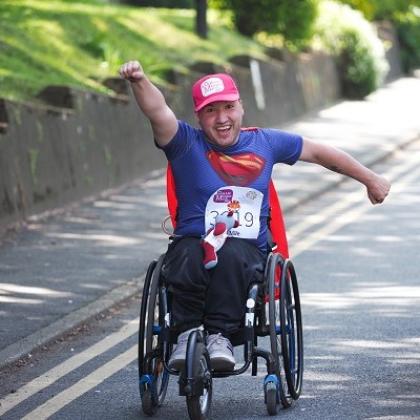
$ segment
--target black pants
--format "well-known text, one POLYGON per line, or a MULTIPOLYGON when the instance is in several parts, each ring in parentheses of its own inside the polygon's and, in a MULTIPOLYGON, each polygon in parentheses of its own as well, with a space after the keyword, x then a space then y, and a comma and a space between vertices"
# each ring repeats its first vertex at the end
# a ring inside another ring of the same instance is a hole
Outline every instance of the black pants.
POLYGON ((179 333, 188 329, 203 325, 210 334, 220 333, 228 337, 239 329, 243 320, 248 290, 250 283, 262 281, 266 257, 259 251, 257 247, 248 241, 235 238, 228 238, 223 246, 218 252, 218 264, 211 270, 205 269, 203 263, 203 253, 199 238, 189 237, 177 238, 170 244, 166 255, 162 272, 167 284, 171 305, 171 323, 175 332, 179 333))

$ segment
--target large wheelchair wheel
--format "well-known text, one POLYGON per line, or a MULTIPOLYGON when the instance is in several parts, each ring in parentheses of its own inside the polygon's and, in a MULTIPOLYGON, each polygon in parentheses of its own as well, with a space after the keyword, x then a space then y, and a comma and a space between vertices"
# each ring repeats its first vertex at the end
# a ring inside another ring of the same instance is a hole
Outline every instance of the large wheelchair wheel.
POLYGON ((185 386, 186 394, 186 399, 189 416, 191 420, 206 420, 210 418, 212 394, 212 380, 209 356, 204 342, 202 333, 198 331, 193 331, 190 335, 187 347, 187 353, 185 375, 184 383, 188 384, 185 386))
MULTIPOLYGON (((276 375, 278 380, 278 386, 279 398, 282 404, 286 408, 290 406, 293 400, 300 396, 303 371, 303 342, 300 304, 295 271, 290 260, 283 260, 279 254, 272 254, 269 260, 267 274, 269 301, 269 326, 271 350, 274 359, 276 375), (283 372, 288 387, 283 387, 283 372)), ((270 414, 275 414, 273 408, 267 407, 270 414)))
POLYGON ((159 336, 164 319, 166 309, 161 306, 159 293, 160 291, 160 274, 164 256, 162 255, 158 261, 153 261, 149 266, 146 275, 144 283, 140 314, 138 345, 138 359, 139 381, 140 392, 143 410, 145 414, 150 415, 155 414, 158 408, 163 402, 165 397, 169 379, 169 373, 164 369, 162 344, 159 336))
POLYGON ((286 260, 283 265, 280 283, 280 317, 282 352, 288 388, 290 393, 295 400, 299 398, 302 389, 303 369, 303 341, 301 311, 300 300, 296 275, 294 267, 290 260, 286 260))

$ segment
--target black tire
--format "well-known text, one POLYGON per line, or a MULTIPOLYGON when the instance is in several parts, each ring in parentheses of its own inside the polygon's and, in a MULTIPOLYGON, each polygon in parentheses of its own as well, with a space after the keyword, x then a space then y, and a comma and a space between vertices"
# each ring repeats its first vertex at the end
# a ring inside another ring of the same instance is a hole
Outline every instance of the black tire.
POLYGON ((210 418, 212 394, 212 380, 209 355, 203 342, 199 340, 200 333, 196 332, 193 332, 189 340, 187 352, 187 359, 186 374, 188 378, 202 379, 204 384, 203 389, 203 395, 187 395, 186 400, 189 416, 191 420, 206 420, 210 418), (190 341, 195 341, 195 343, 191 343, 190 341), (188 356, 192 354, 192 358, 188 356))
POLYGON ((284 385, 282 378, 285 374, 283 365, 281 341, 280 309, 279 297, 280 289, 280 282, 278 278, 278 270, 282 269, 283 261, 279 255, 274 253, 270 255, 267 268, 267 283, 269 299, 269 328, 271 351, 275 364, 275 371, 278 381, 278 392, 280 401, 284 408, 290 407, 293 401, 293 398, 284 385))
POLYGON ((289 391, 293 399, 297 400, 301 394, 303 374, 303 339, 302 326, 301 307, 297 279, 294 267, 290 260, 286 260, 283 265, 282 274, 280 282, 280 317, 281 331, 287 333, 281 334, 282 352, 287 384, 289 391))
POLYGON ((151 388, 146 388, 142 393, 141 398, 143 413, 149 416, 153 416, 157 412, 158 408, 154 401, 152 390, 151 388))
POLYGON ((145 414, 152 415, 163 402, 165 398, 169 379, 169 373, 164 369, 162 344, 159 335, 159 330, 163 326, 164 310, 160 304, 160 274, 164 256, 163 254, 157 262, 153 262, 149 267, 145 281, 140 315, 139 338, 139 355, 138 359, 140 383, 140 390, 142 397, 142 406, 145 414), (145 375, 151 375, 153 380, 145 383, 140 380, 145 375))
POLYGON ((165 398, 169 380, 169 373, 164 369, 163 356, 163 349, 161 341, 159 337, 159 331, 155 331, 156 327, 159 329, 163 327, 166 308, 162 307, 160 296, 160 274, 163 263, 164 255, 161 255, 157 262, 156 266, 153 272, 150 287, 150 302, 148 306, 146 329, 146 353, 156 351, 154 350, 159 349, 159 356, 153 359, 153 374, 156 379, 157 405, 161 406, 165 398))
POLYGON ((153 272, 157 263, 156 259, 149 264, 145 278, 143 286, 143 290, 140 309, 139 329, 138 340, 138 366, 139 378, 143 375, 145 369, 144 366, 144 361, 146 353, 145 342, 146 330, 147 310, 149 302, 150 286, 151 281, 153 272))
POLYGON ((275 383, 273 382, 268 382, 265 386, 264 388, 265 400, 266 405, 268 414, 271 415, 275 415, 278 413, 277 392, 277 387, 275 383))

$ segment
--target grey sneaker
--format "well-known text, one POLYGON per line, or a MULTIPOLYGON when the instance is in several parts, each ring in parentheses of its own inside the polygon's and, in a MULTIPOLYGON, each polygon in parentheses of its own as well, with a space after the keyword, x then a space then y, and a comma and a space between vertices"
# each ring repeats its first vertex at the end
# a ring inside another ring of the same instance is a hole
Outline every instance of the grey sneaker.
POLYGON ((196 328, 190 329, 180 334, 177 339, 177 343, 172 353, 168 362, 168 367, 175 370, 180 371, 184 368, 185 363, 187 346, 189 334, 196 328))
POLYGON ((234 369, 235 364, 235 360, 233 354, 233 348, 230 340, 219 334, 215 334, 209 335, 207 342, 207 348, 209 353, 211 366, 213 370, 220 371, 230 371, 234 369))

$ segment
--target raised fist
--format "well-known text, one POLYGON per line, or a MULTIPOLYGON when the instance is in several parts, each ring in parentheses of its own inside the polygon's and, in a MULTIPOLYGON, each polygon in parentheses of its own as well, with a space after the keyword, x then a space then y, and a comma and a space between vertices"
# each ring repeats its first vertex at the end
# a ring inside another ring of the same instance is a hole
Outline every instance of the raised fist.
POLYGON ((138 61, 130 61, 123 64, 120 68, 119 73, 121 77, 133 83, 137 82, 143 79, 145 76, 144 72, 142 67, 138 61))

